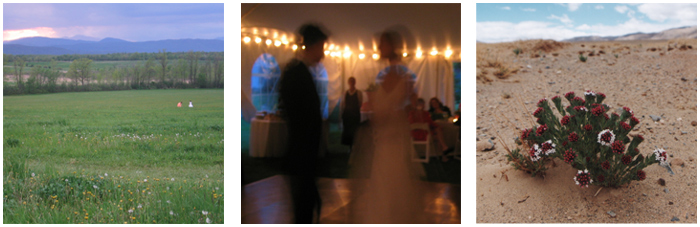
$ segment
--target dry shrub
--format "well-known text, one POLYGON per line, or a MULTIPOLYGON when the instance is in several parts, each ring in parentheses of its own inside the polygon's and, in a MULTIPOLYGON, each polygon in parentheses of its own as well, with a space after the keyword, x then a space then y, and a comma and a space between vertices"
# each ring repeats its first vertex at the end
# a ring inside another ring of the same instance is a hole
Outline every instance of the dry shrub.
POLYGON ((487 83, 493 81, 488 75, 490 73, 499 79, 505 79, 511 76, 513 74, 518 72, 517 67, 510 65, 508 60, 502 60, 502 56, 509 60, 512 56, 512 49, 519 48, 516 43, 488 44, 479 43, 477 46, 477 79, 483 83, 487 83))
POLYGON ((555 57, 559 56, 559 53, 553 53, 552 55, 555 57))
POLYGON ((534 51, 541 51, 547 53, 549 53, 563 48, 570 45, 569 43, 559 42, 552 40, 537 40, 533 48, 531 49, 534 51))

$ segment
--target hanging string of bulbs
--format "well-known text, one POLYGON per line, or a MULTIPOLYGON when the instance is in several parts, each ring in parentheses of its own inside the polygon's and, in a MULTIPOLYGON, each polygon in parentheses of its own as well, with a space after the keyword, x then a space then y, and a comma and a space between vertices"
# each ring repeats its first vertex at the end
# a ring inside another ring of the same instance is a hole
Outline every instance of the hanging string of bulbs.
MULTIPOLYGON (((242 27, 242 43, 249 45, 255 44, 260 45, 264 44, 270 47, 272 46, 280 48, 290 48, 294 51, 296 51, 300 48, 305 50, 305 46, 301 45, 301 47, 294 43, 294 36, 273 28, 247 27, 242 27)), ((355 53, 346 45, 342 51, 340 45, 326 43, 324 46, 326 56, 333 57, 351 58, 355 53)), ((453 60, 461 59, 461 51, 458 55, 448 46, 444 51, 440 52, 437 48, 433 48, 427 54, 434 57, 441 56, 453 60)), ((358 46, 360 50, 356 52, 359 59, 364 59, 370 56, 373 60, 378 60, 379 56, 376 44, 373 44, 373 51, 365 51, 364 47, 361 42, 358 46)), ((421 58, 425 54, 419 45, 413 53, 405 49, 404 48, 403 55, 405 57, 410 57, 421 58)))

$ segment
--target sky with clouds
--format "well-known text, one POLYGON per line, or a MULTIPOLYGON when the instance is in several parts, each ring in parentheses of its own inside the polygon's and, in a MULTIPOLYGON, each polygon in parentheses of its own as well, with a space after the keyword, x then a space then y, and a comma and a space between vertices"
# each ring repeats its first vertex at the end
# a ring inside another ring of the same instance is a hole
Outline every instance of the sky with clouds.
POLYGON ((665 4, 657 4, 645 3, 635 4, 569 3, 565 4, 553 3, 522 4, 508 3, 477 3, 476 27, 477 31, 477 41, 492 43, 497 42, 506 42, 530 39, 551 39, 559 41, 580 36, 618 36, 633 33, 641 32, 645 33, 658 32, 668 29, 686 26, 697 26, 697 4, 693 3, 665 4))
POLYGON ((208 39, 224 37, 224 3, 204 4, 18 4, 4 3, 3 8, 3 40, 26 36, 43 36, 55 38, 80 37, 91 37, 95 39, 100 39, 108 37, 123 39, 131 41, 145 41, 169 39, 199 38, 208 39))

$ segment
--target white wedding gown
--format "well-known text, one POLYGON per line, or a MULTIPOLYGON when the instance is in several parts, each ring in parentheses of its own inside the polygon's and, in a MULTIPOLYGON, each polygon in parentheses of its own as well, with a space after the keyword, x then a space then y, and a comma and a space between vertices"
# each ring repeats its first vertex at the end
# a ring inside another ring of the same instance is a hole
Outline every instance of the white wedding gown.
POLYGON ((411 149, 409 121, 404 108, 408 100, 411 89, 406 82, 405 76, 400 76, 396 86, 387 90, 381 85, 372 101, 374 115, 370 122, 372 130, 365 130, 359 133, 371 133, 371 139, 367 139, 370 135, 358 135, 366 138, 356 142, 365 143, 372 143, 368 151, 360 150, 351 161, 351 176, 361 176, 366 184, 357 187, 354 192, 360 194, 351 208, 350 222, 355 223, 375 224, 384 223, 425 223, 423 214, 425 209, 420 177, 424 175, 421 164, 417 162, 411 162, 411 149))

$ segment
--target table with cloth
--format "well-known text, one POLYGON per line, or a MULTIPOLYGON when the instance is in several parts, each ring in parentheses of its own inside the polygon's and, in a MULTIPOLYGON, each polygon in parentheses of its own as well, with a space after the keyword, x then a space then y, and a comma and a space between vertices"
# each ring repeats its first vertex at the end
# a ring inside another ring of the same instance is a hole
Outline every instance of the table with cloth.
MULTIPOLYGON (((254 118, 251 122, 250 135, 250 151, 249 153, 251 157, 284 157, 287 150, 287 125, 285 121, 277 119, 262 119, 254 118)), ((327 121, 325 119, 322 124, 322 137, 320 141, 319 156, 323 157, 327 151, 329 126, 327 121)))

